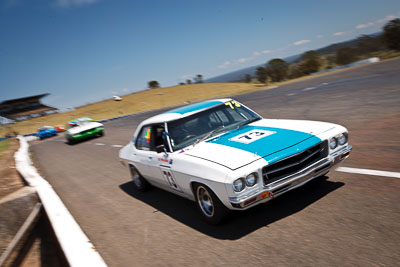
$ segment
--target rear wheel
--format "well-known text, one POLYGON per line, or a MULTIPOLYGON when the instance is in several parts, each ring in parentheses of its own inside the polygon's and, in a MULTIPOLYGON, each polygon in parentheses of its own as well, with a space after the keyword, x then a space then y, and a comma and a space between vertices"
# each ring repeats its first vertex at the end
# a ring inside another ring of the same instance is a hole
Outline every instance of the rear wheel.
POLYGON ((199 210, 203 217, 208 223, 216 225, 222 222, 224 218, 228 215, 229 211, 213 192, 206 186, 202 184, 196 184, 194 188, 196 203, 199 210))
POLYGON ((134 183, 135 188, 139 191, 144 192, 148 190, 151 187, 149 183, 145 180, 134 166, 130 165, 129 164, 132 179, 134 183))

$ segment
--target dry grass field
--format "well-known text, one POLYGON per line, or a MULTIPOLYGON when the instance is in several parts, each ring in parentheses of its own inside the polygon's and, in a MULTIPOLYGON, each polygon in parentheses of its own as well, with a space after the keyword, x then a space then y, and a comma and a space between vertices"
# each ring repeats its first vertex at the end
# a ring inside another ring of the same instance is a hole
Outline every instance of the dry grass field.
MULTIPOLYGON (((65 125, 67 121, 80 117, 87 116, 91 117, 96 120, 101 120, 119 116, 167 107, 182 105, 208 99, 226 97, 249 92, 268 89, 270 87, 277 86, 298 81, 331 74, 348 70, 350 68, 344 68, 314 75, 304 76, 299 78, 288 80, 278 83, 263 84, 249 83, 205 83, 175 86, 145 90, 124 96, 122 101, 107 100, 80 107, 72 111, 63 113, 53 114, 28 120, 5 126, 0 126, 0 137, 10 135, 14 135, 15 132, 19 134, 26 134, 36 132, 39 127, 45 125, 49 125, 53 126, 60 125, 65 125)), ((378 56, 386 60, 400 56, 400 52, 387 52, 386 54, 372 55, 370 56, 378 56)), ((350 67, 355 68, 365 67, 364 65, 350 67)))
POLYGON ((64 125, 68 121, 78 117, 89 116, 96 120, 100 120, 128 114, 141 112, 171 106, 182 105, 216 97, 223 97, 264 89, 267 85, 259 84, 237 83, 203 83, 199 84, 183 85, 147 90, 123 96, 123 101, 108 100, 80 107, 72 111, 39 117, 5 126, 0 126, 0 137, 8 135, 13 135, 13 131, 19 134, 26 134, 36 132, 39 127, 45 125, 49 125, 53 126, 60 125, 64 125))

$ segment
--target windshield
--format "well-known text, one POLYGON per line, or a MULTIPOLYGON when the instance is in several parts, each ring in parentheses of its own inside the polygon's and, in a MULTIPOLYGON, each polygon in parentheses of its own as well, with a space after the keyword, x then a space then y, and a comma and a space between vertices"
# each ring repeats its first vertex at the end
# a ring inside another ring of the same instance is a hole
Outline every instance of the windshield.
POLYGON ((215 107, 172 122, 168 122, 168 131, 173 151, 175 151, 209 138, 221 133, 234 129, 236 127, 240 127, 253 121, 261 119, 261 117, 247 108, 235 101, 229 101, 215 107))
POLYGON ((69 129, 77 126, 86 124, 94 121, 94 120, 88 117, 82 117, 84 118, 80 118, 73 121, 68 122, 67 125, 67 129, 69 129))

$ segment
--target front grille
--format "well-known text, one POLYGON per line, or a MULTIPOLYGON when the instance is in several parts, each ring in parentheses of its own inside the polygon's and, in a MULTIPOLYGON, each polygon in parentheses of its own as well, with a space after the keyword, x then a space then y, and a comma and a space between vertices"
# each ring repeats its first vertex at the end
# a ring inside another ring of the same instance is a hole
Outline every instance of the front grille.
POLYGON ((329 142, 325 141, 313 146, 308 149, 293 156, 284 159, 270 165, 265 166, 262 170, 263 174, 264 183, 265 185, 300 171, 328 155, 328 143, 329 142))

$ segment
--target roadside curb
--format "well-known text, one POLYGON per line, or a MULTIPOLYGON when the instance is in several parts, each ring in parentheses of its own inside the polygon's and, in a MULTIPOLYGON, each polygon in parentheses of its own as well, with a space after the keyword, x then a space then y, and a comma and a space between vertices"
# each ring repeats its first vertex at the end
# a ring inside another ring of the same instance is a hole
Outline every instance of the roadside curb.
POLYGON ((17 170, 30 186, 34 187, 37 192, 52 226, 61 248, 70 266, 75 267, 82 266, 107 266, 103 259, 67 209, 50 184, 38 174, 29 156, 29 145, 26 139, 22 136, 17 136, 21 146, 14 156, 17 170))

